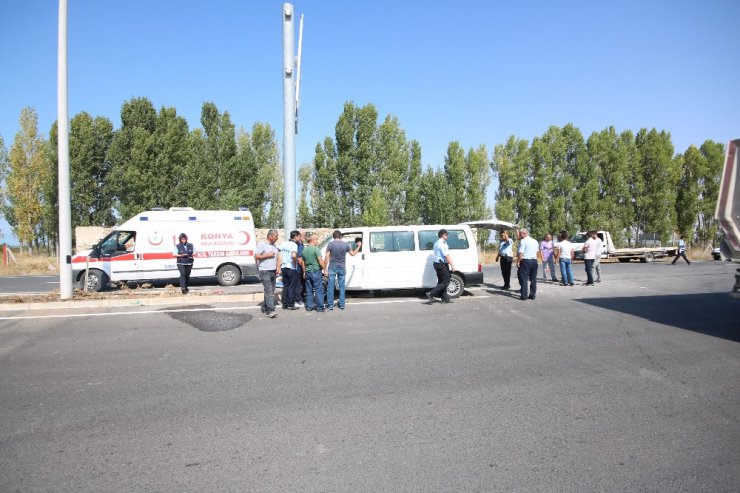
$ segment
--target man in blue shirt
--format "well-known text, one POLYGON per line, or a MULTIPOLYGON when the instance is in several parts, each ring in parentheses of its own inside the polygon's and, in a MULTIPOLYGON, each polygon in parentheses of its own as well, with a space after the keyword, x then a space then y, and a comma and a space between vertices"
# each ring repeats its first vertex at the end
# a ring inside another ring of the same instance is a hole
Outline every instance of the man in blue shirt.
POLYGON ((426 293, 429 302, 431 303, 435 297, 439 297, 442 303, 452 303, 446 291, 451 279, 451 271, 454 271, 454 265, 449 252, 449 248, 447 244, 448 233, 445 229, 441 229, 438 233, 438 239, 433 248, 434 256, 433 265, 437 275, 438 283, 433 289, 426 293))
POLYGON ((518 236, 520 240, 517 265, 518 269, 518 278, 520 285, 520 300, 525 301, 528 299, 534 300, 536 298, 537 284, 537 273, 538 269, 537 258, 537 254, 539 250, 539 242, 530 236, 527 229, 522 229, 518 231, 518 236))
POLYGON ((685 236, 681 236, 678 245, 678 253, 672 262, 672 265, 676 264, 679 258, 683 258, 689 266, 691 263, 687 257, 685 251, 686 253, 686 243, 684 237, 685 236))
POLYGON ((506 290, 510 289, 510 282, 511 270, 513 259, 513 241, 509 236, 507 231, 501 230, 500 235, 499 250, 496 258, 496 262, 500 262, 500 266, 504 284, 502 289, 506 290))

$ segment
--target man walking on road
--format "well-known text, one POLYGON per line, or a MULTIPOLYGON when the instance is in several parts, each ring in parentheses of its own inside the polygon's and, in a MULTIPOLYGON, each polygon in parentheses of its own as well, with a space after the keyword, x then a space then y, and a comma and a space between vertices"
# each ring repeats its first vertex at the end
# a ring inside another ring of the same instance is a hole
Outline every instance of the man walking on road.
POLYGON ((444 228, 438 231, 438 239, 433 248, 433 256, 434 254, 433 264, 437 277, 438 283, 433 289, 426 293, 429 302, 431 303, 435 297, 439 297, 442 303, 452 303, 446 291, 451 279, 451 271, 454 271, 454 266, 447 243, 448 233, 444 228))
POLYGON ((333 240, 327 245, 324 264, 328 266, 327 309, 333 311, 335 282, 338 284, 339 294, 338 308, 343 311, 345 307, 345 294, 346 256, 348 252, 351 256, 355 256, 361 247, 361 242, 355 243, 355 249, 351 248, 348 243, 342 240, 342 234, 338 229, 333 232, 333 240))
POLYGON ((537 272, 538 268, 537 259, 539 244, 535 239, 530 236, 527 229, 522 229, 518 231, 518 236, 520 240, 518 254, 517 266, 518 270, 517 274, 520 285, 520 300, 525 301, 528 299, 535 300, 537 289, 537 272))
POLYGON ((275 244, 278 238, 278 234, 276 230, 270 229, 267 234, 267 241, 261 241, 258 245, 255 254, 255 258, 258 262, 258 267, 259 277, 262 282, 264 294, 263 310, 269 318, 276 318, 274 293, 275 293, 276 276, 280 273, 280 267, 277 262, 279 251, 275 244))
POLYGON ((684 237, 685 236, 681 236, 678 243, 678 253, 674 259, 671 264, 674 265, 678 260, 681 256, 689 266, 691 263, 687 257, 685 251, 686 253, 686 243, 684 237))

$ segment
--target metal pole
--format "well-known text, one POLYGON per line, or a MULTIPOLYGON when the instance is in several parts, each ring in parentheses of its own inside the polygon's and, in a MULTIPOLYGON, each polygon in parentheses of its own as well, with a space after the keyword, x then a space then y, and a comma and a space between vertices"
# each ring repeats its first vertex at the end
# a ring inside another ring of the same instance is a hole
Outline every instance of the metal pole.
POLYGON ((294 14, 293 5, 289 3, 283 3, 283 66, 284 122, 283 145, 284 204, 284 226, 287 238, 290 232, 296 228, 296 182, 295 151, 295 112, 296 108, 295 97, 295 79, 294 36, 294 14))
POLYGON ((69 138, 67 56, 67 15, 68 11, 67 0, 59 0, 58 37, 58 115, 57 119, 58 129, 58 189, 59 211, 59 248, 60 294, 61 299, 70 299, 73 295, 72 264, 71 266, 72 248, 69 157, 69 138))

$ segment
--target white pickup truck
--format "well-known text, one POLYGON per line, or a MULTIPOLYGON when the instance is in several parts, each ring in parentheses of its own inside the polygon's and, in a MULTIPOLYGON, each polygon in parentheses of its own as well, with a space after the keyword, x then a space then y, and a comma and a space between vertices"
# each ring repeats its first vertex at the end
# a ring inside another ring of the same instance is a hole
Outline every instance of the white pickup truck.
MULTIPOLYGON (((620 262, 628 262, 634 259, 638 259, 641 263, 650 262, 657 258, 677 255, 677 247, 655 247, 633 248, 625 248, 619 249, 615 248, 610 232, 601 230, 596 234, 602 241, 602 247, 601 258, 616 258, 620 262)), ((576 260, 584 260, 583 246, 588 238, 586 231, 575 234, 571 240, 574 246, 575 256, 576 260)))

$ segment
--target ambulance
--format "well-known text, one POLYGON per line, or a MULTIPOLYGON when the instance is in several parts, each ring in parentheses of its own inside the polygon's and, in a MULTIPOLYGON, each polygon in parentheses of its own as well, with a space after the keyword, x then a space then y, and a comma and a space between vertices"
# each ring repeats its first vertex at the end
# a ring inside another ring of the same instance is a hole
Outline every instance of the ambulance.
POLYGON ((254 254, 256 242, 254 223, 251 212, 247 210, 229 211, 208 211, 182 207, 143 212, 124 222, 89 250, 79 252, 72 259, 74 280, 83 288, 86 279, 89 290, 100 291, 113 282, 136 282, 178 279, 179 274, 174 253, 180 233, 185 233, 194 247, 195 252, 191 278, 206 277, 216 277, 221 286, 231 286, 239 284, 245 275, 257 275, 257 269, 254 254))

